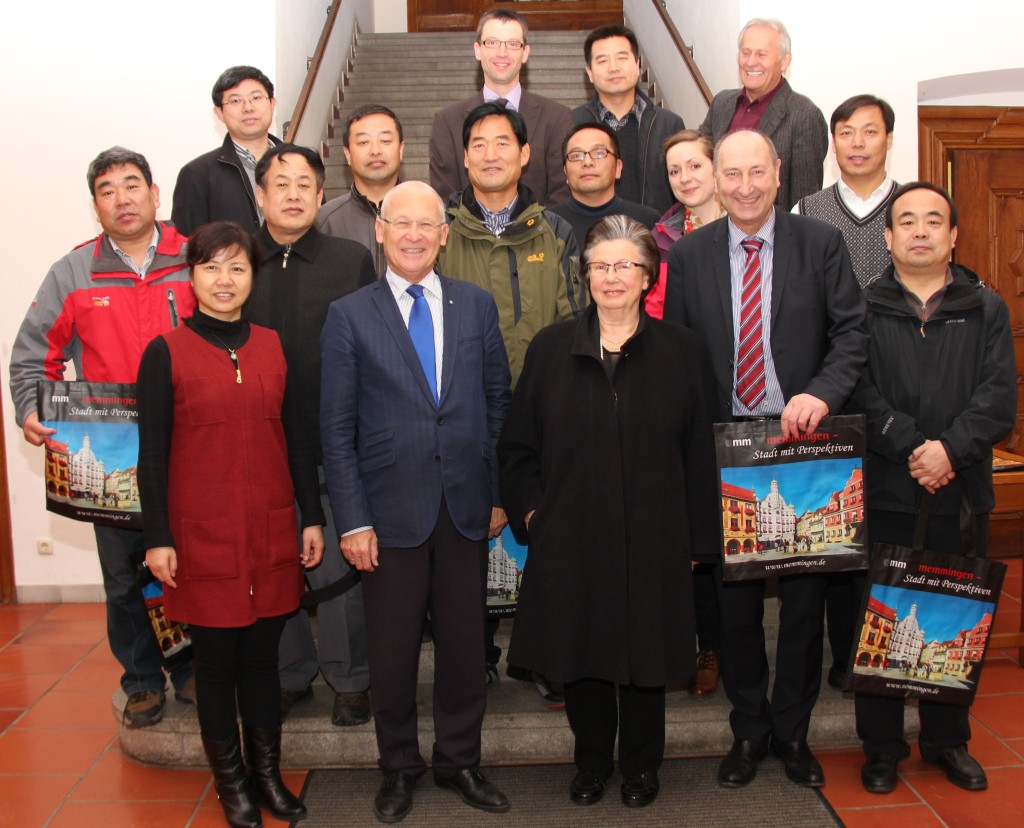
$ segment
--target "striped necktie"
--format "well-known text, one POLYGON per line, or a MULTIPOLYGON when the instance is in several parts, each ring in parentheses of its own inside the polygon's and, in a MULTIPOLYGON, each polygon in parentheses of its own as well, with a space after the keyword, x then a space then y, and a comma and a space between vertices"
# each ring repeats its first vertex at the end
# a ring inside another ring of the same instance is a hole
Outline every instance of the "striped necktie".
POLYGON ((743 239, 741 243, 747 255, 741 290, 741 304, 736 376, 736 392, 738 400, 751 412, 764 400, 766 392, 761 302, 761 263, 760 252, 764 241, 758 238, 743 239))

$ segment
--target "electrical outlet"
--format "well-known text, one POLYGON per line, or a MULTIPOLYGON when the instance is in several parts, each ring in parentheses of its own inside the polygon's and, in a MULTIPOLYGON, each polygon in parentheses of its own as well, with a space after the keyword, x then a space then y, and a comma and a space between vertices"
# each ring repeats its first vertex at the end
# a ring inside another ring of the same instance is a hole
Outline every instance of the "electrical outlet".
POLYGON ((52 538, 44 537, 37 539, 37 553, 41 555, 52 555, 54 552, 54 543, 52 538))

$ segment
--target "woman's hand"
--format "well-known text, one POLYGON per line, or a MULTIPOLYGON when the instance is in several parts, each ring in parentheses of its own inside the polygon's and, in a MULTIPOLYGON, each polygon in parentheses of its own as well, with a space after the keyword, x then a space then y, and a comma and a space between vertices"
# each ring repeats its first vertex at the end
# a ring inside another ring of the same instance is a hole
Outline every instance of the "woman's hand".
POLYGON ((303 546, 300 558, 303 566, 308 569, 316 566, 321 562, 324 549, 324 539, 321 525, 305 527, 302 531, 302 542, 303 546))
POLYGON ((167 586, 177 588, 174 580, 177 570, 177 559, 174 547, 155 547, 147 550, 145 559, 146 565, 157 579, 167 586))

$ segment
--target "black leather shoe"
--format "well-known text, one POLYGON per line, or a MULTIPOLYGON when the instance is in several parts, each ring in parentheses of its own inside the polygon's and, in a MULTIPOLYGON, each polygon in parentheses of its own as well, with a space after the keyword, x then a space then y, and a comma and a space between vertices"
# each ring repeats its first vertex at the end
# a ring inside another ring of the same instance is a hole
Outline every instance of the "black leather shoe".
POLYGON ((987 776, 978 762, 968 753, 966 745, 961 745, 956 747, 937 750, 922 749, 922 759, 941 768, 950 782, 966 790, 974 791, 987 789, 988 785, 987 776))
POLYGON ((756 774, 757 766, 767 751, 767 745, 747 740, 735 740, 729 752, 720 764, 717 779, 720 786, 731 788, 736 788, 745 786, 753 780, 756 774))
POLYGON ((499 813, 508 811, 510 807, 507 797, 484 777, 477 768, 465 768, 446 778, 435 777, 435 783, 438 787, 449 788, 458 793, 466 804, 484 811, 499 813))
POLYGON ((648 805, 656 799, 660 790, 660 785, 656 771, 645 771, 638 774, 627 776, 621 787, 622 802, 629 807, 643 807, 648 805))
POLYGON ((874 793, 890 793, 897 787, 897 768, 898 760, 893 756, 886 754, 869 755, 861 771, 862 784, 867 791, 874 793))
POLYGON ((333 725, 341 727, 363 725, 371 719, 371 709, 368 689, 361 692, 336 693, 333 706, 331 720, 333 725))
POLYGON ((280 692, 280 718, 282 725, 293 707, 297 705, 305 703, 313 699, 314 695, 312 686, 308 686, 300 691, 293 691, 282 688, 280 692))
POLYGON ((603 797, 605 790, 605 780, 598 774, 582 771, 578 771, 570 784, 570 799, 577 805, 593 805, 603 797))
POLYGON ((400 771, 389 774, 380 788, 374 800, 374 813, 381 822, 394 823, 403 819, 411 810, 413 803, 413 795, 417 779, 400 771))
POLYGON ((783 761, 787 777, 796 784, 806 787, 815 788, 824 786, 825 782, 823 771, 820 765, 811 752, 805 740, 787 742, 771 739, 771 746, 774 753, 783 761))
POLYGON ((827 677, 827 682, 830 687, 840 691, 844 690, 846 683, 848 674, 844 666, 838 665, 834 665, 828 670, 827 677))

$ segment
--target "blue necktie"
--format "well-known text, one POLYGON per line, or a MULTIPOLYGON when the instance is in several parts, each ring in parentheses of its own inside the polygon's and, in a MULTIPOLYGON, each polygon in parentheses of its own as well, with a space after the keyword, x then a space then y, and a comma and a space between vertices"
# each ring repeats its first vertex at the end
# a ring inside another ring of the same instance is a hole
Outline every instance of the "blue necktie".
POLYGON ((439 400, 436 383, 436 364, 433 323, 422 285, 416 284, 407 288, 407 292, 412 296, 414 300, 409 319, 409 332, 431 391, 437 404, 439 400))

